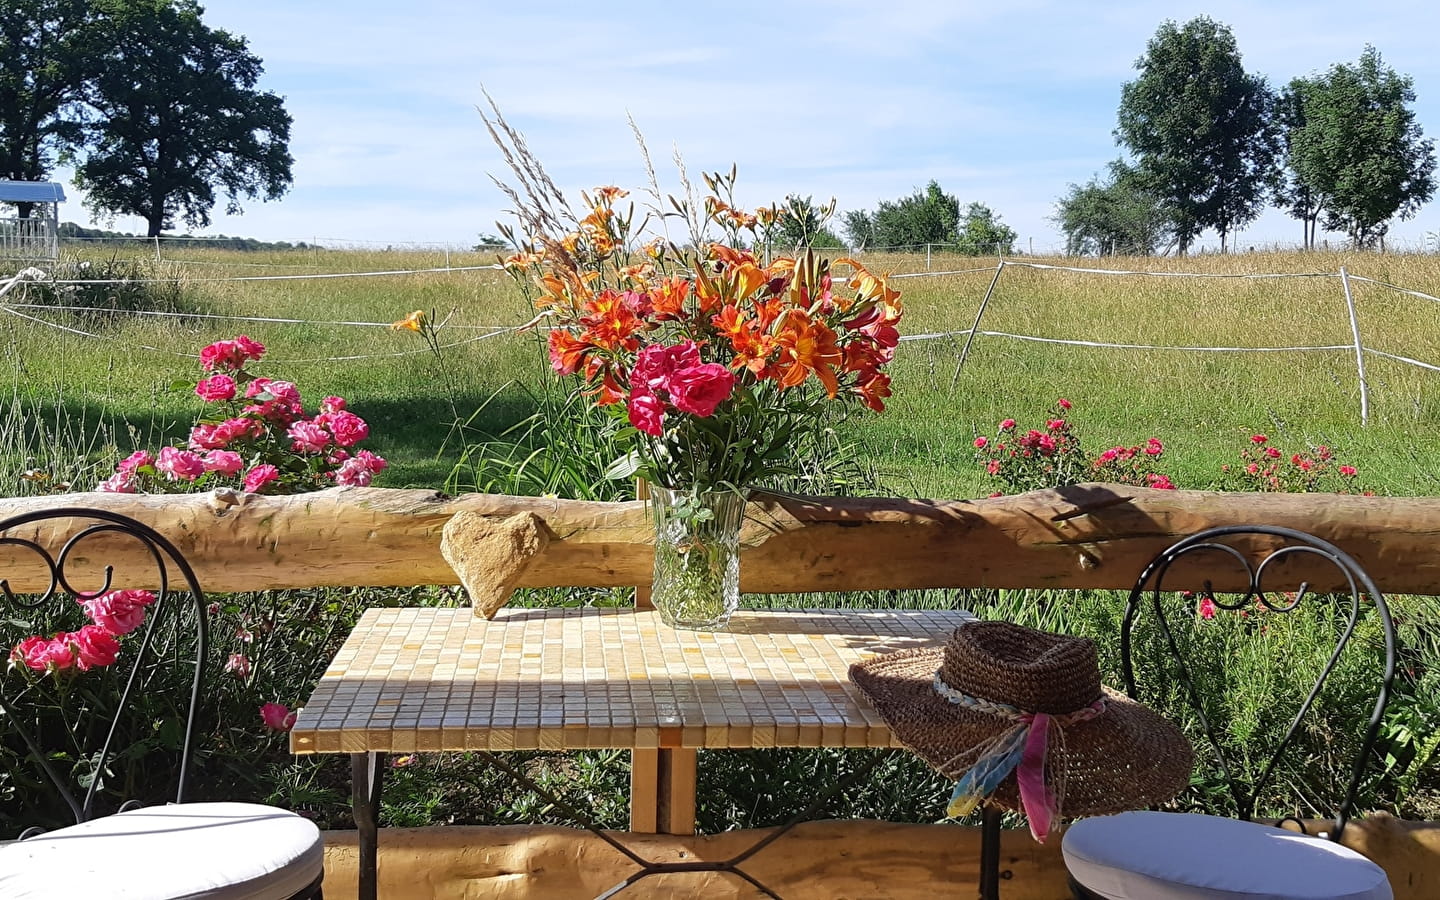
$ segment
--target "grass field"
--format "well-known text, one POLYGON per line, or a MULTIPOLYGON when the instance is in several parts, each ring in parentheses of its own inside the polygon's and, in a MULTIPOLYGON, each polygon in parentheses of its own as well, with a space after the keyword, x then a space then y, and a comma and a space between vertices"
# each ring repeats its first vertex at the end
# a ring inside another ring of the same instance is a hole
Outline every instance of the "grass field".
MULTIPOLYGON (((166 248, 166 261, 126 260, 90 252, 90 270, 179 280, 141 295, 126 287, 88 288, 78 297, 56 292, 47 302, 159 307, 150 311, 304 320, 296 323, 19 309, 51 324, 0 315, 0 341, 11 432, 42 425, 82 432, 95 447, 152 444, 183 434, 202 403, 171 384, 198 371, 193 355, 209 341, 245 332, 270 347, 263 373, 295 381, 310 401, 332 392, 346 396, 373 427, 372 445, 394 465, 381 484, 438 487, 461 449, 453 425, 468 420, 476 433, 498 434, 530 413, 533 391, 555 389, 534 336, 509 334, 481 340, 477 326, 518 325, 530 313, 508 275, 490 270, 365 277, 236 282, 217 279, 486 265, 494 255, 307 250, 270 254, 166 248), (447 321, 438 358, 413 334, 330 321, 388 323, 417 308, 447 321)), ((1166 443, 1165 469, 1181 487, 1207 487, 1253 431, 1264 431, 1285 447, 1328 444, 1361 470, 1366 484, 1388 494, 1440 493, 1423 438, 1440 419, 1440 374, 1367 353, 1370 426, 1359 423, 1360 394, 1353 350, 1274 353, 1213 353, 1080 347, 980 336, 956 379, 961 337, 905 342, 893 366, 895 395, 886 414, 852 419, 846 437, 862 444, 893 493, 961 498, 990 492, 974 461, 972 441, 1006 415, 1035 422, 1062 395, 1075 403, 1074 422, 1090 449, 1157 436, 1166 443)), ((1130 344, 1218 346, 1350 345, 1353 341, 1342 286, 1337 277, 1262 279, 1107 276, 1009 266, 987 308, 981 329, 1040 337, 1130 344)), ((1104 260, 1105 267, 1226 274, 1337 272, 1343 264, 1352 273, 1440 296, 1440 257, 1367 254, 1252 254, 1171 259, 1104 260)), ((1440 364, 1440 309, 1436 303, 1357 281, 1358 325, 1366 347, 1440 364)), ((968 329, 993 273, 905 278, 906 334, 968 329)), ((879 271, 923 272, 924 257, 871 255, 867 263, 879 271)), ((936 257, 934 270, 970 268, 977 260, 936 257)), ((41 301, 34 288, 20 288, 6 302, 41 301)), ((83 260, 70 257, 53 269, 61 278, 83 260)))
MULTIPOLYGON (((270 348, 258 372, 298 383, 310 410, 326 394, 341 394, 373 425, 369 446, 393 463, 377 485, 439 488, 468 443, 506 432, 564 389, 548 371, 535 334, 487 335, 486 326, 517 326, 531 315, 510 278, 494 270, 262 281, 223 279, 488 265, 491 255, 301 251, 269 255, 165 247, 166 261, 91 254, 64 259, 51 273, 174 279, 152 285, 93 285, 76 292, 17 289, 0 301, 0 496, 35 492, 58 480, 89 488, 122 453, 183 437, 204 404, 175 381, 195 380, 200 346, 245 332, 270 348), (416 308, 445 320, 437 356, 414 334, 385 327, 416 308), (26 470, 48 472, 53 482, 26 480, 26 470)), ((1235 279, 1113 276, 1016 267, 1006 267, 980 328, 1036 337, 1115 343, 1222 347, 1347 345, 1334 351, 1242 354, 1076 347, 981 335, 957 377, 960 337, 902 342, 892 367, 895 393, 886 414, 855 416, 836 441, 855 444, 861 468, 879 470, 879 489, 906 496, 973 497, 995 490, 976 462, 973 441, 1007 415, 1038 425, 1060 396, 1073 402, 1072 422, 1090 452, 1157 436, 1168 446, 1161 467, 1180 487, 1209 488, 1257 430, 1290 451, 1324 443, 1360 470, 1363 485, 1391 495, 1440 495, 1430 442, 1440 419, 1440 374, 1368 354, 1370 424, 1362 428, 1352 332, 1338 278, 1235 279)), ((205 712, 232 749, 209 762, 204 789, 308 810, 329 827, 348 827, 345 761, 292 759, 281 737, 261 731, 252 711, 261 699, 300 703, 359 610, 380 603, 451 603, 441 591, 344 590, 260 592, 229 598, 215 653, 261 653, 236 636, 256 620, 277 622, 275 652, 245 685, 228 678, 205 712)), ((1365 801, 1413 818, 1440 818, 1436 732, 1440 722, 1440 661, 1435 598, 1395 598, 1405 614, 1401 638, 1411 664, 1382 733, 1393 755, 1382 783, 1365 801)), ((856 759, 833 750, 710 754, 703 765, 699 818, 706 830, 779 822, 856 759)), ((430 755, 393 775, 381 821, 388 825, 549 820, 553 813, 467 756, 430 755)), ((1106 592, 1016 592, 975 590, 777 598, 779 603, 973 608, 981 614, 1098 638, 1110 675, 1120 596, 1106 592)), ((1104 260, 1106 268, 1222 274, 1349 272, 1440 296, 1440 256, 1256 254, 1171 260, 1104 260)), ((1357 324, 1367 347, 1440 365, 1440 306, 1372 284, 1356 283, 1357 324)), ((822 814, 934 821, 949 790, 918 761, 899 753, 860 791, 822 814)), ((900 279, 907 311, 901 331, 913 335, 969 329, 994 270, 900 279)), ((621 754, 579 753, 524 760, 553 788, 593 804, 607 825, 623 826, 626 764, 621 754)), ((1237 666, 1215 666, 1230 681, 1221 692, 1240 709, 1274 707, 1275 684, 1237 666)), ((594 449, 577 426, 552 432, 562 456, 594 449)), ((924 257, 870 257, 876 271, 924 272, 924 257)), ((1318 790, 1343 783, 1336 770, 1299 754, 1318 790)), ((977 260, 936 258, 935 270, 973 268, 977 260)), ((594 595, 551 593, 528 602, 579 602, 594 595)), ((581 477, 605 464, 591 458, 570 466, 581 477)), ((1329 721, 1355 721, 1353 706, 1339 705, 1329 721)))

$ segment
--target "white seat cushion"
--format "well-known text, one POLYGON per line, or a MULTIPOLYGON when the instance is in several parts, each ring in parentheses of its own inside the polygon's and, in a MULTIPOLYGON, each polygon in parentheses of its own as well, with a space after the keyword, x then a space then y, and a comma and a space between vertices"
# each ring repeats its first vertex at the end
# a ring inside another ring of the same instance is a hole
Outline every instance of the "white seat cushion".
POLYGON ((1392 900, 1392 891, 1383 869, 1359 853, 1330 841, 1261 824, 1211 816, 1141 811, 1081 820, 1065 831, 1062 848, 1066 866, 1076 882, 1110 900, 1325 900, 1392 900))
POLYGON ((290 897, 305 889, 323 871, 323 842, 317 826, 299 815, 273 807, 241 803, 193 803, 136 809, 50 832, 0 847, 0 898, 11 900, 68 897, 120 900, 276 900, 290 897))

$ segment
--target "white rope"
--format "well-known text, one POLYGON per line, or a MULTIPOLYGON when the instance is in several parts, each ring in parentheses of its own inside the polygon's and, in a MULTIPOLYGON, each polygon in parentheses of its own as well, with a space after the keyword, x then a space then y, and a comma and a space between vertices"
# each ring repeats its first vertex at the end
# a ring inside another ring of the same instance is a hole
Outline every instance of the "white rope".
POLYGON ((1352 275, 1349 276, 1351 281, 1362 281, 1388 288, 1397 292, 1418 298, 1440 303, 1440 298, 1423 292, 1405 288, 1386 282, 1362 276, 1352 275))
MULTIPOLYGON (((32 309, 66 311, 99 312, 162 317, 224 320, 282 324, 300 324, 392 328, 393 322, 382 322, 332 320, 313 320, 293 318, 229 315, 133 309, 111 309, 104 307, 38 304, 34 303, 16 303, 6 305, 18 309, 32 309)), ((446 325, 447 328, 490 331, 504 330, 511 326, 487 325, 446 325)))
POLYGON ((1025 341, 1113 349, 1166 350, 1204 352, 1283 352, 1353 350, 1353 345, 1300 346, 1280 347, 1225 347, 1179 346, 1130 344, 1047 338, 992 331, 981 331, 977 334, 995 337, 1003 337, 1025 341))
POLYGON ((496 263, 488 265, 445 267, 340 273, 320 273, 256 276, 240 276, 221 278, 181 276, 165 278, 103 279, 66 279, 46 280, 49 284, 62 285, 138 284, 207 283, 281 281, 399 276, 410 275, 490 270, 500 270, 504 268, 496 263))
POLYGON ((1440 372, 1440 366, 1427 363, 1407 357, 1382 351, 1367 347, 1363 349, 1369 353, 1419 367, 1430 370, 1440 372))
POLYGON ((1022 262, 1017 262, 1006 258, 1005 265, 1016 266, 1042 270, 1055 270, 1091 274, 1172 278, 1229 278, 1252 279, 1285 278, 1339 278, 1338 274, 1329 272, 1297 273, 1213 273, 1169 272, 1134 270, 1120 270, 1022 262))

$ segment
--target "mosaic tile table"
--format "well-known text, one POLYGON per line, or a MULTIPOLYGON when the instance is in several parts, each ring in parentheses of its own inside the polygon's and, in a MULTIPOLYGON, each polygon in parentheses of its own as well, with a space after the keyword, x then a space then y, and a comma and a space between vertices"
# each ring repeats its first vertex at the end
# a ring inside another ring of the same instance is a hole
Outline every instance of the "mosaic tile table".
POLYGON ((292 753, 351 753, 357 825, 362 833, 362 857, 372 861, 383 754, 437 751, 632 748, 632 831, 693 831, 694 750, 781 747, 894 747, 900 744, 847 680, 848 665, 872 655, 940 643, 972 614, 962 611, 828 610, 741 611, 723 632, 678 631, 665 626, 652 609, 503 609, 493 621, 476 617, 470 609, 391 608, 367 610, 326 671, 289 734, 292 753), (664 768, 689 767, 678 779, 664 768))

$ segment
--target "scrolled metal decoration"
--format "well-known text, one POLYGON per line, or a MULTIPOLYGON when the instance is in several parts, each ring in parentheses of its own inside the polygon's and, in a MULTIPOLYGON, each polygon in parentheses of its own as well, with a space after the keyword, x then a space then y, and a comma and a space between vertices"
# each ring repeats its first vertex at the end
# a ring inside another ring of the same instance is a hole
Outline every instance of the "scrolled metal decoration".
POLYGON ((1338 547, 1312 535, 1292 529, 1259 525, 1216 527, 1182 539, 1162 552, 1145 568, 1129 596, 1121 628, 1121 663, 1126 692, 1139 699, 1133 661, 1133 634, 1142 606, 1147 606, 1161 632, 1180 681, 1218 761, 1240 819, 1253 818, 1257 794, 1270 779, 1355 632, 1366 598, 1372 603, 1379 618, 1385 647, 1379 688, 1347 786, 1328 837, 1338 841, 1351 814, 1367 760, 1373 748, 1393 684, 1395 672, 1395 628, 1383 594, 1359 564, 1338 547), (1213 578, 1205 578, 1199 596, 1221 610, 1238 611, 1260 606, 1273 613, 1290 613, 1310 598, 1348 594, 1349 602, 1333 649, 1282 738, 1248 789, 1237 780, 1217 735, 1166 612, 1167 602, 1176 591, 1165 586, 1166 576, 1183 560, 1191 562, 1199 553, 1230 560, 1239 565, 1243 590, 1216 592, 1213 578), (1285 602, 1275 602, 1265 580, 1288 562, 1320 560, 1340 573, 1343 590, 1313 591, 1313 579, 1301 581, 1285 602), (1256 561, 1255 551, 1246 552, 1226 540, 1258 537, 1277 544, 1256 561), (1239 599, 1226 600, 1226 593, 1239 599))
MULTIPOLYGON (((192 568, 173 544, 149 526, 122 515, 99 509, 65 507, 17 515, 0 522, 0 545, 18 546, 32 553, 48 574, 48 585, 44 591, 23 595, 15 593, 0 572, 0 598, 12 608, 38 610, 66 595, 81 601, 99 598, 127 580, 124 573, 118 578, 112 565, 104 565, 100 587, 77 588, 78 577, 68 569, 81 564, 81 548, 101 535, 115 535, 141 542, 154 563, 154 572, 142 581, 156 586, 155 599, 135 640, 125 644, 129 673, 125 676, 114 716, 105 730, 105 737, 91 767, 97 776, 89 779, 81 796, 74 794, 70 780, 61 775, 51 763, 36 737, 20 724, 26 720, 16 715, 15 705, 37 686, 38 680, 13 693, 0 691, 0 733, 7 729, 17 732, 32 758, 69 807, 77 824, 97 817, 96 796, 105 779, 98 777, 112 758, 120 723, 140 682, 139 676, 153 647, 159 621, 180 613, 172 582, 181 583, 194 609, 194 672, 186 705, 180 762, 174 800, 183 803, 194 744, 195 723, 208 649, 207 602, 192 568), (39 540, 15 535, 17 530, 44 522, 68 521, 89 522, 66 539, 54 555, 39 540)), ((126 801, 122 808, 127 808, 136 801, 126 801)), ((33 827, 23 837, 33 836, 33 827)))

